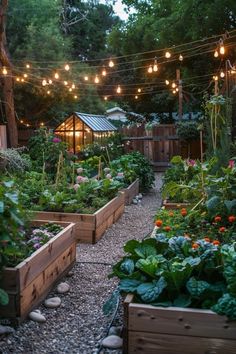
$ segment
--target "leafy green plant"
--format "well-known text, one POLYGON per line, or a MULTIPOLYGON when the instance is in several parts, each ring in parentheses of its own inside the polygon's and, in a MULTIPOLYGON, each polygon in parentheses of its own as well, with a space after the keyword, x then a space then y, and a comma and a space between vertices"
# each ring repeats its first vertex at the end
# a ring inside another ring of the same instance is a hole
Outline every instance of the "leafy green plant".
MULTIPOLYGON (((16 257, 21 256, 24 252, 24 247, 22 248, 21 240, 24 235, 22 229, 25 224, 25 215, 19 202, 19 196, 17 190, 15 189, 14 182, 8 180, 0 182, 0 278, 2 269, 7 265, 10 257, 16 257)), ((4 305, 8 303, 8 295, 4 291, 0 289, 0 303, 4 305)))
POLYGON ((124 247, 126 254, 120 261, 113 266, 113 271, 111 275, 120 278, 119 289, 122 293, 134 293, 136 302, 148 303, 157 306, 170 306, 204 308, 211 308, 221 314, 226 314, 231 319, 236 319, 235 276, 235 267, 232 267, 231 261, 236 259, 236 252, 235 243, 230 246, 226 245, 222 247, 202 240, 198 240, 194 243, 189 239, 182 236, 177 236, 169 238, 162 234, 158 234, 155 238, 146 239, 140 242, 136 240, 129 240, 124 247), (226 299, 231 299, 227 306, 226 299), (193 246, 198 243, 198 247, 193 246))

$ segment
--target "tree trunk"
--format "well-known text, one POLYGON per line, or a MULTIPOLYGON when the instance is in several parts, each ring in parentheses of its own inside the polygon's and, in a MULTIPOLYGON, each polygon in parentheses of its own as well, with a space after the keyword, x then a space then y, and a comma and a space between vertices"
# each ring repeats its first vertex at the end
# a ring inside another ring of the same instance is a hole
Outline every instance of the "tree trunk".
POLYGON ((8 74, 5 76, 2 75, 3 95, 3 101, 7 123, 9 142, 10 147, 17 147, 18 143, 18 134, 16 121, 15 116, 14 104, 13 85, 12 67, 6 45, 6 35, 5 31, 6 21, 6 13, 8 5, 8 0, 2 0, 0 7, 0 63, 2 67, 4 66, 7 68, 8 74))

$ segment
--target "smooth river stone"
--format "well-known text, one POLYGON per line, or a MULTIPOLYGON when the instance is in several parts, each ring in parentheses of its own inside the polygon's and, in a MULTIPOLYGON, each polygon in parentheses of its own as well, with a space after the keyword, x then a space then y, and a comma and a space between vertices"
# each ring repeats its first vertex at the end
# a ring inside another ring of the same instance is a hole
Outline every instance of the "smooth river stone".
POLYGON ((116 349, 121 348, 123 344, 123 339, 116 335, 111 335, 107 337, 102 341, 102 346, 108 348, 112 349, 116 349))
POLYGON ((70 287, 68 283, 64 282, 60 283, 57 287, 57 292, 61 294, 66 293, 70 290, 70 287))
POLYGON ((61 299, 58 297, 51 297, 53 298, 46 299, 44 302, 45 307, 50 308, 56 308, 60 306, 61 304, 61 299))
POLYGON ((44 317, 41 313, 33 311, 29 313, 29 318, 33 321, 40 323, 42 323, 46 322, 46 320, 45 315, 44 317))

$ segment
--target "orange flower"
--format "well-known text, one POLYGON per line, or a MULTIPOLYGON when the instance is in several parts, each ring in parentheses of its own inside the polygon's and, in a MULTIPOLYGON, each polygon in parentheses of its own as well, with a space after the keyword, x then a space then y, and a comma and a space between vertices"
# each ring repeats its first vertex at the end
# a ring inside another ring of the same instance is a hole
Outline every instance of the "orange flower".
POLYGON ((157 222, 155 223, 157 227, 161 227, 163 223, 162 220, 159 219, 155 221, 157 222))
POLYGON ((195 243, 193 243, 192 248, 195 249, 199 248, 199 244, 195 243))
POLYGON ((228 221, 231 223, 235 222, 236 218, 234 215, 230 215, 228 218, 228 221))
POLYGON ((181 209, 181 214, 182 216, 186 216, 187 214, 187 210, 184 208, 181 209))
POLYGON ((204 237, 204 240, 207 242, 211 242, 209 237, 204 237))
POLYGON ((224 233, 226 230, 226 228, 224 227, 220 227, 219 230, 219 232, 224 233))
POLYGON ((221 216, 216 216, 214 219, 215 222, 220 222, 222 220, 221 216))
POLYGON ((221 244, 220 243, 218 240, 215 240, 211 243, 217 246, 221 244))
POLYGON ((164 228, 165 232, 166 230, 167 232, 171 230, 171 227, 169 226, 165 226, 164 228))
POLYGON ((169 212, 169 216, 172 217, 174 216, 174 214, 171 210, 171 212, 169 212))

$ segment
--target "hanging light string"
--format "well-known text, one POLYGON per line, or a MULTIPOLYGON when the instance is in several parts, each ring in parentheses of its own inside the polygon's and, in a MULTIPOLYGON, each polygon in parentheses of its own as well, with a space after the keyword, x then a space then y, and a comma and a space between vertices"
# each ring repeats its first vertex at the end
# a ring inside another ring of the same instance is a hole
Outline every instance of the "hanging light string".
MULTIPOLYGON (((235 32, 236 34, 236 29, 232 29, 234 30, 223 32, 225 33, 217 34, 212 36, 197 40, 183 43, 178 45, 165 48, 158 49, 142 52, 138 52, 130 54, 118 56, 113 56, 111 59, 115 61, 119 59, 132 57, 134 56, 150 54, 155 54, 161 52, 173 51, 179 48, 195 44, 200 42, 211 41, 211 44, 215 44, 216 38, 218 38, 217 42, 218 41, 222 38, 226 38, 227 39, 231 37, 235 32)), ((69 61, 68 59, 68 64, 81 63, 85 64, 84 63, 96 62, 99 60, 97 59, 91 59, 86 61, 82 60, 73 60, 69 61)), ((29 62, 36 63, 48 63, 46 64, 55 63, 61 63, 65 62, 63 60, 51 61, 35 60, 33 59, 29 62)), ((101 62, 105 62, 109 61, 109 58, 104 58, 100 59, 101 62)), ((26 60, 19 59, 13 61, 17 62, 23 62, 26 60)), ((101 67, 99 66, 93 66, 96 67, 101 67)))

